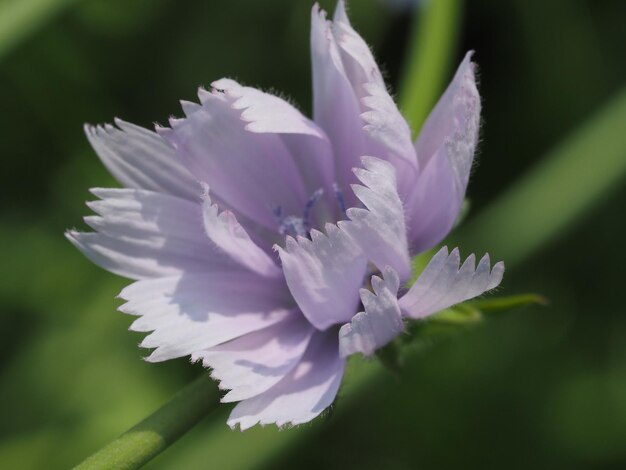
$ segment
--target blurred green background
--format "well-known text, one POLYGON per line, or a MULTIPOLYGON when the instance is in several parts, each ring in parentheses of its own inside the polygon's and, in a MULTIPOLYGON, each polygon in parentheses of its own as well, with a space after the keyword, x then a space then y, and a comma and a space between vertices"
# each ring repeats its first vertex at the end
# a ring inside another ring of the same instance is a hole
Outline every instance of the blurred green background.
MULTIPOLYGON (((221 409, 147 466, 151 468, 485 468, 626 468, 626 316, 624 312, 624 269, 626 125, 623 92, 626 82, 626 3, 621 0, 521 0, 517 1, 481 0, 465 2, 449 64, 456 64, 466 50, 475 49, 485 110, 478 164, 469 186, 472 214, 457 236, 463 252, 486 249, 513 260, 500 293, 540 292, 550 298, 551 306, 527 308, 495 318, 427 349, 397 377, 383 373, 364 390, 350 391, 350 375, 332 414, 294 431, 256 430, 242 434, 228 430, 221 409), (617 125, 593 138, 562 175, 544 166, 566 138, 576 147, 578 131, 617 101, 617 125), (493 205, 533 169, 543 188, 517 204, 494 210, 493 205), (561 204, 564 215, 573 207, 575 214, 549 230, 561 204)), ((126 282, 93 266, 62 238, 65 228, 81 225, 89 187, 114 185, 82 134, 82 124, 108 122, 116 116, 148 127, 180 113, 178 99, 194 100, 196 88, 224 75, 288 96, 310 111, 309 1, 109 0, 0 0, 0 211, 0 305, 2 316, 0 351, 0 469, 69 468, 150 413, 202 370, 183 359, 158 365, 141 361, 140 334, 126 331, 132 319, 117 312, 115 296, 126 282)), ((349 3, 353 24, 372 46, 392 88, 397 90, 411 29, 412 9, 391 6, 402 2, 354 0, 349 3)), ((320 3, 332 11, 333 0, 320 3)))

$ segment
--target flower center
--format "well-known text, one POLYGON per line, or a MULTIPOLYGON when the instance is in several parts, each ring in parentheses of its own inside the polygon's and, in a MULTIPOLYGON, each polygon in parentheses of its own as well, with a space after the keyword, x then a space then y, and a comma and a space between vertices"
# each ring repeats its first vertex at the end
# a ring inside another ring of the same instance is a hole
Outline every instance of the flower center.
MULTIPOLYGON (((323 195, 325 191, 321 188, 313 192, 306 203, 301 216, 291 215, 284 216, 282 206, 278 206, 274 209, 274 213, 278 222, 278 231, 283 236, 288 236, 298 237, 296 236, 308 237, 312 228, 311 225, 311 212, 323 195)), ((342 216, 346 216, 346 207, 344 198, 339 186, 335 183, 333 187, 336 202, 340 210, 342 216)))
POLYGON ((284 236, 289 235, 294 236, 308 236, 311 229, 310 222, 310 212, 322 196, 324 192, 322 188, 320 188, 313 193, 309 198, 306 203, 301 217, 291 215, 289 216, 283 216, 282 207, 278 206, 274 211, 275 214, 279 223, 278 229, 280 234, 284 236))

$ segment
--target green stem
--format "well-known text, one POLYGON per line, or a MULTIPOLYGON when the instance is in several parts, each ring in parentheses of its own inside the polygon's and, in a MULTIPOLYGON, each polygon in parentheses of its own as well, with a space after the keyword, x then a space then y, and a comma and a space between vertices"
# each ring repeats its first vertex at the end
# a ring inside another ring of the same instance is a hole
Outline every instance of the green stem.
POLYGON ((149 461, 165 449, 198 423, 203 418, 217 407, 219 400, 219 394, 217 388, 212 382, 209 375, 205 373, 179 392, 162 407, 141 422, 85 460, 75 468, 80 470, 103 469, 136 469, 149 461))
POLYGON ((461 0, 431 0, 416 11, 416 20, 413 26, 399 92, 399 99, 400 107, 414 132, 418 132, 434 105, 444 86, 454 55, 459 27, 461 12, 461 0))

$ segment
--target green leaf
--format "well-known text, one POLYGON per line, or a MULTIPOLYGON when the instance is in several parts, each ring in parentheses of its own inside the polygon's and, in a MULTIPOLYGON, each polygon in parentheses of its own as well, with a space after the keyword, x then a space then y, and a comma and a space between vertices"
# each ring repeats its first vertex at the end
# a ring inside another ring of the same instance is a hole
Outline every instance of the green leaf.
POLYGON ((436 314, 426 321, 440 324, 457 325, 464 325, 473 324, 484 320, 484 314, 510 311, 514 309, 530 305, 548 305, 547 298, 537 294, 521 294, 517 295, 498 297, 477 299, 464 302, 442 311, 436 314))
POLYGON ((468 301, 461 305, 468 307, 473 308, 483 313, 487 313, 507 311, 518 308, 530 305, 548 305, 549 303, 548 299, 542 295, 529 293, 530 294, 524 294, 490 298, 482 298, 468 301))
POLYGON ((441 324, 454 325, 462 325, 473 324, 482 321, 484 318, 480 310, 466 303, 464 303, 444 310, 436 314, 431 318, 425 321, 441 324))

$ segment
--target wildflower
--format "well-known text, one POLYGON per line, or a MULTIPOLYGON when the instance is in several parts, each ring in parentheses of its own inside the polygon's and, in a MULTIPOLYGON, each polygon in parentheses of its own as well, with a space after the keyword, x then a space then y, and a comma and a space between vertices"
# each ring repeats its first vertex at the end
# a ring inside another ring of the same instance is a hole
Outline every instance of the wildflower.
POLYGON ((199 90, 200 103, 181 102, 186 117, 170 120, 170 127, 157 127, 156 133, 119 120, 115 126, 85 127, 88 138, 103 162, 125 189, 92 189, 98 200, 87 204, 98 215, 85 218, 93 233, 68 232, 68 238, 94 262, 117 274, 136 280, 119 294, 126 302, 119 310, 139 316, 130 329, 149 333, 140 346, 155 349, 146 359, 155 362, 190 355, 193 361, 202 361, 225 391, 224 402, 238 401, 227 423, 245 429, 258 423, 299 424, 313 419, 333 402, 342 379, 347 355, 359 352, 367 357, 403 331, 405 318, 420 319, 498 286, 504 269, 500 262, 491 269, 487 255, 476 266, 473 254, 460 266, 459 250, 441 249, 409 290, 403 288, 411 274, 410 256, 432 248, 446 236, 456 219, 464 197, 478 135, 480 103, 469 53, 429 118, 414 145, 408 125, 393 102, 367 45, 351 26, 341 1, 331 23, 316 5, 312 10, 311 43, 313 67, 314 117, 311 121, 282 99, 224 78, 213 83, 211 91, 199 90))

